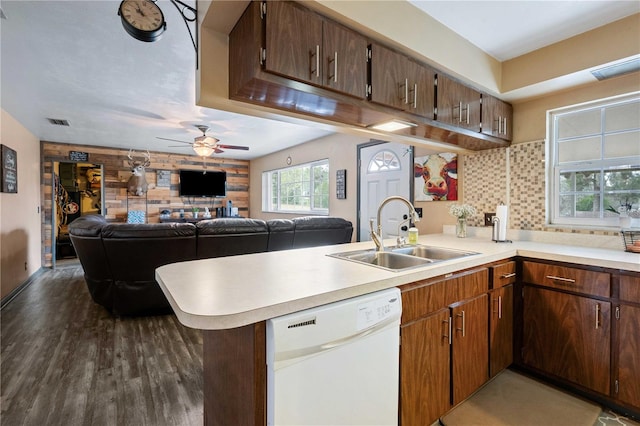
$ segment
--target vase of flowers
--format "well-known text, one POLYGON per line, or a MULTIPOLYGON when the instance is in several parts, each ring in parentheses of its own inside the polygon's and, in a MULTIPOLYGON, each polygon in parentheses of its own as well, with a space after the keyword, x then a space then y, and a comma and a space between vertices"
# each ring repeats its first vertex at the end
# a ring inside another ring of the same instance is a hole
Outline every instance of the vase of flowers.
POLYGON ((473 206, 466 204, 452 204, 449 211, 452 216, 456 217, 456 236, 460 238, 465 238, 467 234, 467 218, 476 214, 476 210, 473 206))

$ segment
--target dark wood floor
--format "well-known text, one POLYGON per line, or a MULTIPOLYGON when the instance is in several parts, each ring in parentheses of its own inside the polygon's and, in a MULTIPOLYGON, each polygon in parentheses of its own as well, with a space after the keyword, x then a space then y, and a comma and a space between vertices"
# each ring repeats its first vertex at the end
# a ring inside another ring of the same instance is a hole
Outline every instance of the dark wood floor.
POLYGON ((202 336, 201 331, 183 327, 173 315, 137 318, 116 318, 90 299, 79 264, 72 263, 41 275, 1 310, 1 346, 0 425, 202 425, 203 419, 202 336))

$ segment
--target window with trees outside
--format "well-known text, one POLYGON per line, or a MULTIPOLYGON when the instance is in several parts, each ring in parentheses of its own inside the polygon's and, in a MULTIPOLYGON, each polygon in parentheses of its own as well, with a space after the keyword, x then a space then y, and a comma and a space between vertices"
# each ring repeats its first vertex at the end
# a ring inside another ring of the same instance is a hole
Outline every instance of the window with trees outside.
POLYGON ((549 190, 550 220, 552 224, 581 226, 618 227, 621 215, 640 216, 640 92, 634 94, 566 108, 548 111, 549 142, 549 190))
POLYGON ((329 215, 329 161, 326 159, 276 170, 263 172, 262 178, 263 194, 263 211, 274 212, 299 213, 308 213, 324 215, 329 215))

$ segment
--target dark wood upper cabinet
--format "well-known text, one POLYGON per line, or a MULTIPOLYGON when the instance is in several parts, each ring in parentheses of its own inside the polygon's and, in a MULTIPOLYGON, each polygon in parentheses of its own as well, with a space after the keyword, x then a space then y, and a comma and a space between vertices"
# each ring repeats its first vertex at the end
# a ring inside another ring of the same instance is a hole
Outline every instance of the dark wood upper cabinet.
POLYGON ((431 68, 412 60, 405 56, 377 43, 371 44, 370 100, 379 104, 395 108, 430 119, 434 118, 435 71, 431 68))
POLYGON ((340 25, 327 20, 312 12, 300 7, 296 3, 284 1, 266 3, 265 58, 264 65, 266 71, 307 83, 324 87, 361 98, 366 97, 367 43, 363 36, 340 25))
POLYGON ((481 93, 472 88, 439 73, 437 77, 437 120, 451 125, 471 130, 476 132, 480 132, 481 93))
POLYGON ((482 94, 482 133, 510 141, 512 140, 512 118, 513 114, 511 105, 490 95, 482 94))

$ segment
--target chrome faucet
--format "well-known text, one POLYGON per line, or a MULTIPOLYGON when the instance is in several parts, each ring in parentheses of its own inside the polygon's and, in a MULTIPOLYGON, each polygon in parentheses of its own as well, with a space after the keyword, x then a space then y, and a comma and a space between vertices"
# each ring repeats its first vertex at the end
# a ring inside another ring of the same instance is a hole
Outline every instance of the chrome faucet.
POLYGON ((384 206, 389 203, 395 200, 401 201, 406 204, 409 208, 410 212, 410 216, 414 222, 418 222, 420 218, 415 209, 413 205, 406 199, 400 196, 390 196, 383 200, 378 209, 377 214, 377 231, 378 232, 374 231, 373 219, 370 219, 370 231, 371 237, 374 242, 376 246, 376 251, 384 251, 383 239, 382 234, 381 217, 381 213, 384 206))

